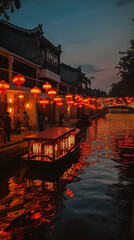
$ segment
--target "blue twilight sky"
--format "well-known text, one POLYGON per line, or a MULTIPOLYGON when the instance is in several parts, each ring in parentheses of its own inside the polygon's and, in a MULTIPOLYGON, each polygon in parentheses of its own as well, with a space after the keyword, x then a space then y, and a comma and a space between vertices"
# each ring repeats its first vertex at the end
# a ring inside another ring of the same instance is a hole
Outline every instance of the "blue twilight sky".
POLYGON ((119 81, 115 67, 119 61, 120 57, 119 51, 124 51, 128 49, 130 45, 130 40, 134 38, 134 27, 132 20, 134 17, 134 0, 37 0, 21 0, 21 8, 10 15, 10 22, 18 26, 29 29, 35 28, 39 24, 43 24, 44 36, 55 45, 61 44, 63 53, 61 55, 61 61, 69 65, 76 67, 81 65, 83 71, 88 77, 93 76, 96 78, 92 80, 92 86, 90 87, 108 91, 111 87, 112 83, 119 81))

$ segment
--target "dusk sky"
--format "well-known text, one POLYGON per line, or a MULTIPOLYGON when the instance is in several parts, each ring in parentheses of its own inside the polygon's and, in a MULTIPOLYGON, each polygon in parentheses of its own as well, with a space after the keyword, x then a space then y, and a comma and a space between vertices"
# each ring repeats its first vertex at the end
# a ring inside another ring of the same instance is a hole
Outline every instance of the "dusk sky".
POLYGON ((134 38, 134 26, 132 20, 134 17, 134 0, 37 0, 21 0, 21 8, 10 15, 10 20, 9 22, 23 28, 32 29, 38 26, 38 24, 43 24, 44 36, 56 46, 61 43, 63 53, 61 55, 61 62, 76 67, 81 66, 84 73, 89 77, 94 76, 95 78, 92 82, 91 88, 95 88, 108 91, 111 87, 111 84, 119 81, 115 67, 118 63, 121 56, 118 51, 126 51, 130 45, 130 40, 134 38))

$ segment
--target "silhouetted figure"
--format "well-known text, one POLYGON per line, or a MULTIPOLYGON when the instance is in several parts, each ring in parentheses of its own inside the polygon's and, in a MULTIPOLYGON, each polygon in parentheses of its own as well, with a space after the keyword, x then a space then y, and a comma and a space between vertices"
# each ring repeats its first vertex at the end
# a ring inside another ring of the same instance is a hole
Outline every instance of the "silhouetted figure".
POLYGON ((44 115, 43 117, 42 113, 39 113, 38 117, 38 121, 39 131, 42 131, 43 130, 44 122, 44 115))
POLYGON ((11 122, 11 118, 9 116, 9 112, 6 112, 3 123, 4 125, 4 143, 7 143, 7 141, 10 142, 10 132, 11 126, 10 128, 11 122))

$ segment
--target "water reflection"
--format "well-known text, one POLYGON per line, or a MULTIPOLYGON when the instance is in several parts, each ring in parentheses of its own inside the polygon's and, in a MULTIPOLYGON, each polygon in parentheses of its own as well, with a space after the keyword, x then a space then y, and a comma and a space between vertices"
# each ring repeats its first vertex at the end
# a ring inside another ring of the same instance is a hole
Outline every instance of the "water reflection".
POLYGON ((34 236, 30 229, 34 229, 38 227, 43 223, 47 223, 47 228, 52 230, 54 227, 54 222, 56 221, 57 217, 51 221, 52 216, 54 216, 56 212, 58 212, 65 207, 64 202, 65 196, 72 198, 74 194, 70 189, 66 188, 67 183, 76 182, 80 181, 80 177, 78 175, 82 172, 82 167, 88 165, 83 159, 79 157, 72 162, 76 162, 75 164, 71 164, 69 168, 67 165, 65 171, 65 167, 60 169, 55 169, 39 171, 25 167, 20 170, 20 175, 17 177, 14 176, 9 178, 8 182, 8 186, 9 194, 3 198, 0 202, 0 224, 1 228, 0 235, 1 239, 24 239, 26 233, 27 238, 29 237, 34 237, 34 236))
POLYGON ((109 114, 104 117, 93 121, 92 125, 85 129, 80 129, 83 136, 83 141, 80 148, 80 154, 77 159, 73 159, 74 163, 70 163, 61 169, 47 170, 40 172, 30 169, 23 165, 13 168, 9 172, 6 176, 2 173, 0 184, 1 189, 0 212, 0 239, 27 240, 32 240, 37 239, 42 240, 46 239, 59 240, 76 240, 88 240, 86 239, 99 240, 105 239, 112 240, 126 240, 128 235, 131 235, 132 209, 132 202, 134 195, 134 165, 133 161, 134 151, 134 129, 133 125, 134 115, 109 114))

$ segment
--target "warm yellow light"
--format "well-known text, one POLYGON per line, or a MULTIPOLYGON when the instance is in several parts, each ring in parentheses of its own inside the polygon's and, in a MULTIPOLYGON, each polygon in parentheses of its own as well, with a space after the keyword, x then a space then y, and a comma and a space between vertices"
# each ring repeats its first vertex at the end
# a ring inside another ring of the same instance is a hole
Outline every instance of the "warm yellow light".
POLYGON ((12 101, 11 97, 9 100, 10 104, 12 101))
POLYGON ((22 99, 25 97, 22 95, 18 95, 19 98, 22 99))
POLYGON ((29 104, 26 104, 26 107, 29 108, 29 104))
POLYGON ((12 112, 12 110, 13 109, 9 108, 9 112, 12 112))

